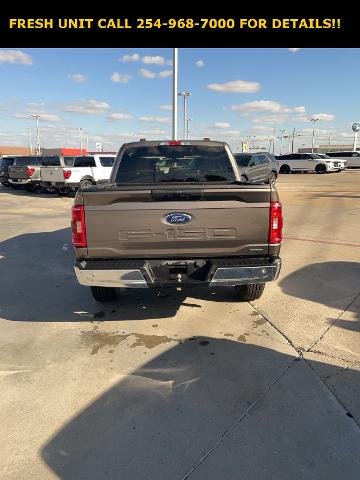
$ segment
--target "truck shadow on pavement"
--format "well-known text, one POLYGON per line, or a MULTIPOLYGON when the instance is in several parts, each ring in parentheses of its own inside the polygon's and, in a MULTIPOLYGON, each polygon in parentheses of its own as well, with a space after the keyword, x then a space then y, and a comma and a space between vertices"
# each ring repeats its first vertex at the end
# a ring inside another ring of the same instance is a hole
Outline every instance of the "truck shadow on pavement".
POLYGON ((284 293, 291 296, 318 303, 349 312, 353 314, 351 320, 331 318, 327 320, 329 324, 335 323, 336 326, 350 330, 360 332, 360 303, 357 301, 360 296, 360 263, 344 261, 335 261, 331 262, 315 263, 306 266, 300 269, 280 280, 279 285, 284 293))
POLYGON ((93 299, 89 288, 78 284, 73 268, 75 257, 72 245, 70 227, 56 231, 25 234, 14 237, 0 243, 0 317, 7 320, 37 322, 67 322, 88 321, 93 318, 103 320, 145 320, 153 318, 163 318, 174 317, 182 305, 192 309, 200 309, 202 304, 190 300, 186 301, 187 296, 204 300, 219 302, 238 302, 234 289, 228 288, 215 289, 199 288, 184 289, 180 291, 173 289, 162 289, 159 293, 153 289, 123 289, 116 302, 105 304, 98 303, 93 299))
MULTIPOLYGON (((159 355, 129 375, 121 375, 121 364, 114 359, 111 365, 122 379, 88 405, 84 401, 84 409, 63 426, 42 446, 42 458, 61 480, 127 479, 146 480, 170 479, 184 480, 196 465, 197 467, 190 476, 191 480, 247 479, 266 480, 270 478, 303 480, 336 479, 357 480, 360 469, 360 431, 349 413, 335 400, 307 362, 292 356, 290 347, 278 346, 278 350, 217 338, 202 337, 195 339, 189 339, 159 355)), ((331 366, 331 374, 336 375, 338 368, 331 366)), ((355 380, 359 381, 359 372, 354 372, 355 380)))

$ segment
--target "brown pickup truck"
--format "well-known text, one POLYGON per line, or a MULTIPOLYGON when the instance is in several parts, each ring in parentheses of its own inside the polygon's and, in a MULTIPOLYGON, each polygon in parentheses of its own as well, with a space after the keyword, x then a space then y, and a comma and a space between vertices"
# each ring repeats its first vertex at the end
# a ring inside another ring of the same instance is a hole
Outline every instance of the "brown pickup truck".
POLYGON ((115 300, 119 288, 142 288, 168 286, 178 287, 203 285, 213 287, 234 286, 240 299, 248 301, 258 299, 263 292, 265 283, 278 277, 281 265, 279 254, 282 235, 282 212, 276 188, 271 184, 253 184, 241 181, 234 157, 227 143, 207 141, 143 141, 125 144, 121 148, 115 162, 109 184, 79 189, 72 210, 72 238, 76 254, 75 273, 80 284, 90 286, 95 299, 102 302, 115 300))

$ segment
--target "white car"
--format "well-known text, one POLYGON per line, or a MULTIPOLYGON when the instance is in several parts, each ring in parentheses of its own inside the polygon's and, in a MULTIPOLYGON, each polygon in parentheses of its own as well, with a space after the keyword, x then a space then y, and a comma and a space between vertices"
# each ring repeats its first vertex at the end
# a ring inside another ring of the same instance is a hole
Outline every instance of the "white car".
POLYGON ((345 160, 347 161, 347 167, 352 168, 360 167, 360 152, 358 151, 330 151, 332 152, 327 152, 327 156, 334 160, 334 161, 345 160))
POLYGON ((291 154, 276 156, 279 166, 279 173, 304 172, 315 172, 321 174, 331 172, 340 172, 346 168, 346 162, 341 159, 332 159, 322 158, 319 154, 305 153, 295 153, 291 154))
POLYGON ((71 190, 73 191, 80 187, 84 188, 109 181, 113 165, 116 158, 116 154, 99 153, 85 156, 81 156, 75 157, 72 166, 56 167, 41 167, 40 175, 41 181, 41 185, 45 187, 52 187, 61 195, 67 195, 71 190))

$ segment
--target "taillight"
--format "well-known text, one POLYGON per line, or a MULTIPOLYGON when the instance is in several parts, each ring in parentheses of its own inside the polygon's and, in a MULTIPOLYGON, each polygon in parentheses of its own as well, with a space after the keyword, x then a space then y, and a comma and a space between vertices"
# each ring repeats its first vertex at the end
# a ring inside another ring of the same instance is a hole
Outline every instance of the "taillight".
POLYGON ((72 172, 70 171, 72 170, 63 170, 63 176, 65 180, 69 179, 70 177, 72 172))
POLYGON ((172 140, 168 141, 164 141, 159 143, 159 145, 176 146, 184 145, 188 145, 192 144, 188 141, 175 140, 172 140))
POLYGON ((270 214, 269 237, 269 244, 276 244, 281 243, 282 239, 283 218, 282 215, 282 206, 280 202, 271 202, 270 207, 270 214))
POLYGON ((31 177, 34 173, 35 172, 35 168, 33 168, 27 167, 26 170, 26 175, 27 177, 31 177))
POLYGON ((75 247, 81 247, 83 248, 87 246, 86 236, 85 221, 85 213, 84 206, 72 206, 72 218, 71 222, 72 236, 72 242, 75 247))

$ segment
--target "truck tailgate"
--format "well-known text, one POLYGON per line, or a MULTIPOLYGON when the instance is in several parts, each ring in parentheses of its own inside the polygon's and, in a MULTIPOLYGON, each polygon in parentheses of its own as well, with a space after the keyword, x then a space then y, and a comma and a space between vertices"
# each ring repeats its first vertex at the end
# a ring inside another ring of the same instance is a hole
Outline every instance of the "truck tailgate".
POLYGON ((41 167, 41 171, 40 174, 41 180, 48 182, 64 182, 63 167, 41 167))
MULTIPOLYGON (((10 166, 9 169, 9 178, 14 179, 25 179, 29 180, 29 178, 32 178, 36 175, 30 176, 32 177, 27 176, 26 171, 28 167, 26 166, 10 166)), ((32 167, 35 168, 37 167, 32 167)))
POLYGON ((87 240, 88 258, 150 258, 173 257, 180 258, 192 256, 205 257, 209 255, 213 256, 262 255, 268 254, 269 212, 271 189, 269 185, 231 185, 201 188, 197 186, 183 188, 172 185, 160 189, 121 187, 105 189, 100 188, 81 192, 82 200, 85 207, 85 217, 87 240), (182 212, 191 216, 190 222, 185 224, 169 224, 165 218, 169 213, 182 212))

